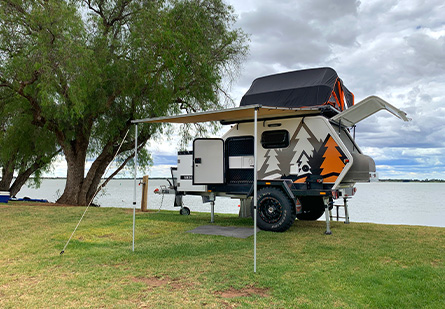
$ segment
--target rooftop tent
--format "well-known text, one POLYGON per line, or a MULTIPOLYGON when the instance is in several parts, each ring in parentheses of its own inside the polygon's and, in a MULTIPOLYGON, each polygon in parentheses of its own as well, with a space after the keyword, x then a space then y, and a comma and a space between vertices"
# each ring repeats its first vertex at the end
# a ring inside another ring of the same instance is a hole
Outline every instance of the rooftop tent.
POLYGON ((241 100, 240 106, 255 105, 255 104, 269 106, 293 108, 330 105, 341 112, 354 104, 354 96, 344 85, 342 81, 337 74, 332 68, 316 68, 289 72, 261 77, 254 80, 250 88, 241 100))

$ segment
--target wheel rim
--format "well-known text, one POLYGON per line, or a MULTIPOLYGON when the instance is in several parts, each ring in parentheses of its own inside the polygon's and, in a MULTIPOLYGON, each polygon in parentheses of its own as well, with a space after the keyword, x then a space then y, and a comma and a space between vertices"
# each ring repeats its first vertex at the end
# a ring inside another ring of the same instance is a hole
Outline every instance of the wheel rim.
POLYGON ((281 217, 282 213, 282 207, 280 202, 276 199, 272 197, 267 197, 262 200, 259 205, 258 209, 259 215, 263 221, 267 222, 268 223, 275 223, 279 221, 281 217))

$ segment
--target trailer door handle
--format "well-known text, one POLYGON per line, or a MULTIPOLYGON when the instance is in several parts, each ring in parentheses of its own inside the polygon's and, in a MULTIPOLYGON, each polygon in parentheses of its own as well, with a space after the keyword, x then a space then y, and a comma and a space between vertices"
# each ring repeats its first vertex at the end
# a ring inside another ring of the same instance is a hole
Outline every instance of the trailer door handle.
POLYGON ((202 163, 202 159, 200 158, 195 158, 195 164, 201 164, 202 163))

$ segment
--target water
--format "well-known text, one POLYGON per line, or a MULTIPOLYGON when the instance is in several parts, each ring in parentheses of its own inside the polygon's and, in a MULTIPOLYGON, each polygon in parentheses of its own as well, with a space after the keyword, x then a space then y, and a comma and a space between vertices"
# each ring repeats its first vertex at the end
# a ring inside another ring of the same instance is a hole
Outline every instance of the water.
MULTIPOLYGON (((350 221, 355 222, 367 222, 385 224, 393 224, 416 225, 445 227, 445 207, 441 193, 445 191, 445 183, 417 183, 378 182, 357 184, 357 192, 353 198, 349 200, 350 221)), ((103 207, 110 207, 133 208, 133 180, 123 179, 117 179, 109 182, 105 190, 99 194, 95 202, 103 207)), ((39 189, 33 189, 24 186, 17 196, 46 199, 53 202, 62 194, 65 183, 65 179, 45 179, 39 189)), ((153 193, 154 189, 168 183, 164 180, 149 180, 149 186, 148 209, 179 210, 173 206, 174 197, 170 195, 161 196, 153 193)), ((215 212, 237 214, 239 210, 239 200, 218 197, 215 204, 215 212)), ((184 196, 184 204, 194 212, 210 212, 210 204, 202 204, 200 196, 184 196)), ((140 208, 141 186, 137 186, 137 207, 140 208)))

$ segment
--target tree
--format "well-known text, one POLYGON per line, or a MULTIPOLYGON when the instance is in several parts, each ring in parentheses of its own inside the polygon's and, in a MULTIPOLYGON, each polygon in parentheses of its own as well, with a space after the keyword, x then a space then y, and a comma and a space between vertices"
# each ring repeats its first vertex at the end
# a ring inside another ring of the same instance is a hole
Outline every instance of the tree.
POLYGON ((294 151, 294 155, 290 163, 291 167, 291 173, 300 176, 306 174, 310 174, 310 170, 309 159, 312 155, 314 148, 310 141, 311 137, 306 130, 305 125, 304 127, 302 122, 297 133, 296 138, 296 142, 293 149, 294 151))
POLYGON ((275 149, 270 149, 266 152, 265 157, 266 159, 261 170, 259 172, 261 178, 266 179, 273 179, 280 178, 282 175, 280 170, 278 167, 279 162, 277 158, 277 153, 275 149))
POLYGON ((344 160, 346 157, 338 145, 330 135, 328 135, 327 139, 324 146, 326 150, 323 155, 324 160, 320 167, 322 171, 320 175, 322 175, 326 183, 331 182, 329 183, 334 183, 340 174, 343 169, 345 165, 344 160))
MULTIPOLYGON (((122 163, 118 171, 133 158, 134 136, 133 129, 118 152, 119 144, 131 126, 131 120, 221 107, 219 96, 224 93, 223 76, 232 77, 247 49, 244 43, 246 38, 240 29, 232 29, 235 19, 232 9, 219 0, 174 0, 158 1, 118 0, 37 1, 4 0, 0 5, 0 86, 26 99, 32 113, 32 123, 53 133, 65 156, 67 163, 67 182, 59 203, 85 205, 91 200, 108 165, 117 154, 122 163), (85 173, 85 162, 87 155, 95 158, 90 169, 85 173)), ((159 125, 140 125, 140 163, 147 164, 150 158, 143 148, 147 140, 161 135, 167 129, 159 125)))
POLYGON ((36 185, 40 185, 40 179, 41 173, 49 168, 53 158, 61 151, 56 149, 56 143, 54 135, 50 132, 41 128, 32 125, 31 120, 32 116, 27 109, 27 105, 22 98, 15 94, 4 95, 0 91, 0 161, 1 171, 0 190, 5 191, 9 191, 11 196, 15 196, 32 174, 34 176, 33 180, 36 185), (14 172, 18 173, 14 181, 14 172))

